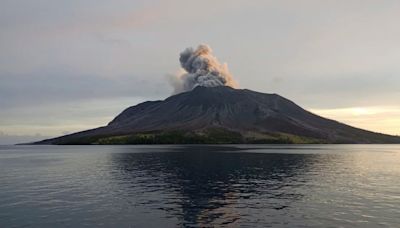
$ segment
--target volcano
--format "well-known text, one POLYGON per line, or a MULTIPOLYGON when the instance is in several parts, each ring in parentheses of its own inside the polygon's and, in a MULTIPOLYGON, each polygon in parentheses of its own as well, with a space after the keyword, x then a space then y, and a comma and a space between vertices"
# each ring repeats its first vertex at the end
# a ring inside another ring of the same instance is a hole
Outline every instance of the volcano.
POLYGON ((382 134, 359 129, 336 121, 324 118, 307 111, 289 100, 276 94, 267 94, 244 89, 234 89, 228 86, 206 87, 199 86, 190 91, 171 96, 164 100, 144 102, 126 109, 105 126, 60 137, 41 141, 35 144, 188 144, 260 143, 400 143, 400 137, 382 134))

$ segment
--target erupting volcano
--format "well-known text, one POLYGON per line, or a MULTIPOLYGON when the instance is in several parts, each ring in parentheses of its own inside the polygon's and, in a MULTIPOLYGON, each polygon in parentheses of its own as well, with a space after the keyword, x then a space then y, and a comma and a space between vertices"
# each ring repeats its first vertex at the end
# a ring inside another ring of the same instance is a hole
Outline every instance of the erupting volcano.
POLYGON ((276 94, 261 93, 245 89, 237 89, 238 85, 229 71, 226 64, 221 64, 212 54, 211 48, 206 45, 201 45, 196 49, 188 48, 181 53, 180 58, 181 66, 186 72, 171 79, 175 95, 161 101, 148 101, 128 108, 116 117, 106 126, 38 142, 35 144, 182 144, 189 143, 194 144, 203 143, 207 144, 236 143, 400 143, 400 137, 376 133, 356 128, 331 120, 319 116, 305 110, 291 101, 276 94))

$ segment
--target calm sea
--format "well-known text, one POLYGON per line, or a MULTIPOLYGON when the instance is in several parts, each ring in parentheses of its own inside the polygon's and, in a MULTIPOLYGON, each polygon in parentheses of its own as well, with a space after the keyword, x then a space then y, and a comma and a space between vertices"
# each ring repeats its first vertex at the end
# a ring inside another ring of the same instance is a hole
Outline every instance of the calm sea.
POLYGON ((283 145, 163 146, 0 146, 0 227, 193 227, 400 227, 400 145, 283 145))

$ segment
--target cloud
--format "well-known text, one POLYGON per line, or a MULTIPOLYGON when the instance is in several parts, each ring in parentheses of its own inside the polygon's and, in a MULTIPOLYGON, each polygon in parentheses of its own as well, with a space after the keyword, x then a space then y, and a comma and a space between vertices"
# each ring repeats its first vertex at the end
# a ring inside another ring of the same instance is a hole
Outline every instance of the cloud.
POLYGON ((0 145, 12 145, 20 143, 24 143, 33 142, 41 140, 48 138, 48 136, 44 136, 39 134, 29 135, 10 135, 0 131, 0 145))
POLYGON ((324 117, 334 119, 352 126, 372 131, 389 134, 396 135, 400 135, 400 106, 365 106, 361 107, 350 107, 346 108, 326 109, 311 109, 310 111, 324 117))
MULTIPOLYGON (((0 97, 1 119, 14 124, 25 119, 20 117, 19 112, 29 112, 34 107, 46 107, 35 120, 41 123, 47 119, 52 109, 63 108, 58 104, 75 103, 80 104, 89 99, 119 99, 123 97, 141 97, 146 100, 164 98, 171 93, 163 78, 165 72, 172 72, 179 67, 176 57, 177 51, 194 44, 205 42, 218 50, 218 59, 229 59, 229 69, 241 83, 241 87, 268 93, 279 93, 306 108, 323 109, 397 105, 400 98, 400 70, 398 62, 400 55, 400 29, 398 25, 400 1, 387 1, 377 4, 373 1, 332 1, 324 2, 312 0, 298 1, 204 1, 193 9, 193 3, 188 1, 135 1, 121 0, 113 2, 100 0, 42 1, 13 1, 7 0, 0 2, 0 97)), ((53 118, 57 119, 61 134, 65 116, 61 113, 54 113, 53 118)), ((175 87, 182 86, 182 80, 174 79, 175 87)), ((85 122, 85 117, 75 116, 75 120, 85 122)), ((95 115, 104 116, 107 111, 103 110, 95 115)), ((27 134, 28 129, 21 129, 21 134, 27 134)))
POLYGON ((12 135, 34 135, 38 133, 48 136, 56 137, 64 134, 64 132, 75 132, 94 128, 106 125, 118 114, 126 108, 130 106, 147 100, 147 98, 139 97, 124 97, 104 98, 73 100, 68 101, 64 100, 62 102, 41 104, 27 107, 21 105, 4 109, 0 113, 0 128, 5 134, 12 135))
POLYGON ((116 77, 104 77, 85 75, 76 75, 65 72, 44 72, 40 73, 39 72, 26 75, 0 74, 1 81, 0 86, 0 105, 3 109, 15 107, 23 107, 28 109, 32 106, 51 104, 56 104, 74 101, 78 102, 82 100, 99 99, 105 99, 125 97, 147 97, 151 99, 161 98, 169 94, 170 90, 164 86, 161 88, 159 83, 154 83, 151 79, 151 77, 147 78, 131 75, 116 77))

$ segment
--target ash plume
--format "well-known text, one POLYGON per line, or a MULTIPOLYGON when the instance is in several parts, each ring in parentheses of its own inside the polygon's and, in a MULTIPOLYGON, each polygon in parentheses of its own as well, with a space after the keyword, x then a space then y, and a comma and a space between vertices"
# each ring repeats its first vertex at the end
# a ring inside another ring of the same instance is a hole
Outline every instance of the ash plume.
POLYGON ((222 64, 217 59, 212 53, 212 49, 208 45, 202 44, 195 49, 191 48, 187 48, 182 52, 180 54, 180 58, 179 58, 182 69, 182 71, 175 76, 171 78, 170 82, 174 89, 174 94, 179 93, 191 90, 197 86, 213 87, 218 86, 228 86, 236 88, 238 84, 233 78, 233 77, 229 71, 226 63, 222 64))

